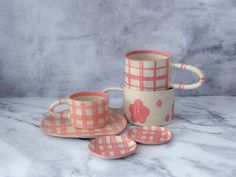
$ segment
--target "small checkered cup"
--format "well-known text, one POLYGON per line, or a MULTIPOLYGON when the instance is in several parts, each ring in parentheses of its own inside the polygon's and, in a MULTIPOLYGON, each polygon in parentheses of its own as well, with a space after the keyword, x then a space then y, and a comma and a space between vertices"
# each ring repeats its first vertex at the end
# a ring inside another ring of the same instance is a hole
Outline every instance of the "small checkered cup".
POLYGON ((71 125, 77 128, 86 129, 92 129, 104 127, 107 123, 108 122, 109 110, 108 95, 102 92, 79 92, 71 95, 70 95, 68 99, 60 99, 52 103, 49 107, 49 112, 54 114, 52 115, 57 116, 62 116, 61 113, 56 113, 54 110, 55 107, 62 104, 66 104, 70 106, 68 113, 65 117, 66 117, 71 121, 71 125))
POLYGON ((171 53, 155 50, 138 50, 136 51, 128 52, 125 56, 125 86, 128 88, 137 90, 142 91, 149 91, 166 90, 171 87, 178 89, 186 90, 191 89, 195 89, 201 86, 205 80, 204 73, 199 69, 193 66, 184 64, 175 63, 171 63, 171 53), (174 84, 170 82, 171 66, 178 68, 194 72, 199 76, 199 80, 195 83, 191 84, 174 84))

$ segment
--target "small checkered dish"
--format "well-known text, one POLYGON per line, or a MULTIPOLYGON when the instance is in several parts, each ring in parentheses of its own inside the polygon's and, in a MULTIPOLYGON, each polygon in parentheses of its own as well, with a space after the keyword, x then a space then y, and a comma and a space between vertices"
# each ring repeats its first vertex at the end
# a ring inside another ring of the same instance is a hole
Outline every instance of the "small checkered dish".
POLYGON ((139 143, 144 144, 161 144, 166 143, 170 141, 172 137, 172 133, 166 128, 158 126, 146 125, 148 126, 136 127, 128 129, 128 131, 127 136, 133 140, 139 143))
POLYGON ((137 149, 137 143, 129 138, 122 136, 102 136, 90 141, 88 147, 92 154, 98 157, 108 159, 116 159, 125 157, 130 155, 136 151, 137 149))
POLYGON ((114 111, 110 110, 109 113, 108 124, 105 126, 101 128, 93 129, 82 129, 73 127, 71 121, 67 118, 69 113, 68 109, 67 111, 63 111, 59 112, 60 117, 58 114, 52 114, 44 118, 41 123, 41 128, 45 134, 52 136, 62 137, 75 138, 92 138, 103 135, 116 135, 120 133, 125 129, 127 125, 127 121, 125 117, 114 111))

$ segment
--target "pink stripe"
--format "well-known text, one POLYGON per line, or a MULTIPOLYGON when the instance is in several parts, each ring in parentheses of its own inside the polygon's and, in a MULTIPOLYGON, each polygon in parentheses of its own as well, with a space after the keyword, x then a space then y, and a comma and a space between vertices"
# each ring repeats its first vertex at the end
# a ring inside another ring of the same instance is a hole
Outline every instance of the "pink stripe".
POLYGON ((205 77, 200 77, 201 82, 202 81, 205 81, 205 77))
MULTIPOLYGON (((79 105, 75 105, 76 109, 83 109, 81 108, 86 109, 93 109, 93 105, 81 105, 83 106, 79 105)), ((107 105, 108 103, 105 99, 104 102, 98 103, 97 104, 98 107, 103 106, 105 105, 103 104, 107 105)))
POLYGON ((171 53, 165 51, 153 50, 135 50, 137 51, 132 51, 127 53, 125 56, 126 59, 132 60, 133 59, 129 58, 130 55, 135 54, 149 53, 162 55, 167 57, 168 59, 172 57, 171 53))
POLYGON ((181 82, 178 87, 178 89, 181 89, 181 82))
MULTIPOLYGON (((136 69, 140 69, 140 67, 129 65, 125 65, 129 67, 129 69, 132 68, 136 69)), ((164 66, 160 67, 156 67, 156 69, 165 69, 166 67, 167 66, 164 66)), ((154 68, 143 68, 143 70, 154 70, 154 68)), ((156 61, 155 60, 155 62, 156 62, 156 61)))
POLYGON ((153 87, 153 91, 156 91, 156 87, 157 75, 157 71, 156 73, 157 64, 155 60, 154 63, 154 76, 153 87))
POLYGON ((169 83, 169 60, 167 60, 166 67, 166 78, 165 87, 167 90, 169 83))
POLYGON ((82 101, 80 105, 81 106, 81 110, 82 114, 81 118, 82 122, 82 126, 87 126, 86 114, 86 110, 87 109, 83 108, 84 104, 82 101))
POLYGON ((181 68, 180 66, 181 69, 186 69, 187 64, 186 66, 186 64, 181 64, 181 68))
POLYGON ((92 110, 93 120, 94 125, 92 126, 96 127, 99 126, 99 119, 98 108, 97 101, 93 101, 95 102, 92 102, 92 108, 93 106, 92 110))
POLYGON ((143 67, 143 62, 141 59, 139 62, 139 66, 141 67, 139 71, 140 71, 139 74, 138 79, 139 77, 140 85, 140 90, 143 91, 144 89, 144 80, 143 82, 144 79, 143 70, 144 72, 143 67))
MULTIPOLYGON (((141 80, 141 77, 139 76, 130 74, 130 75, 127 73, 124 74, 131 79, 137 80, 141 80)), ((156 80, 162 80, 166 79, 167 75, 165 74, 165 75, 158 76, 157 75, 156 80)), ((143 75, 142 80, 149 81, 153 81, 153 77, 144 77, 143 75)))
MULTIPOLYGON (((129 76, 131 73, 131 69, 130 65, 131 67, 130 60, 128 60, 128 64, 129 64, 128 68, 128 72, 129 76)), ((129 78, 128 76, 128 85, 130 89, 131 80, 130 76, 129 78)))
POLYGON ((110 156, 110 154, 108 152, 108 148, 106 144, 107 144, 106 139, 106 137, 102 137, 101 140, 102 138, 102 142, 101 146, 103 146, 104 150, 103 148, 103 152, 104 152, 106 156, 110 156))
POLYGON ((103 100, 102 103, 102 107, 103 113, 102 111, 103 114, 103 118, 105 123, 106 118, 109 113, 109 110, 106 110, 106 107, 108 103, 107 101, 103 100))
MULTIPOLYGON (((156 90, 159 89, 163 89, 161 88, 165 89, 167 87, 163 86, 160 86, 155 88, 156 90)), ((140 88, 140 87, 136 85, 132 85, 131 83, 130 87, 139 88, 140 88)), ((153 90, 153 87, 144 87, 144 89, 148 89, 153 90)), ((125 84, 128 84, 126 81, 125 84)))

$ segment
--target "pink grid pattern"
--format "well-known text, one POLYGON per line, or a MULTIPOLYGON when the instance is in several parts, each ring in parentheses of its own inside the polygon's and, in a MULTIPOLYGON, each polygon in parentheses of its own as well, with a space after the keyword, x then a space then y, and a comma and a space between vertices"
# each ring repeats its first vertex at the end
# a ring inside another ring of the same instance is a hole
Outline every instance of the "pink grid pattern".
MULTIPOLYGON (((153 67, 145 67, 145 61, 143 60, 136 61, 133 65, 130 59, 126 59, 125 80, 125 85, 129 88, 138 90, 142 91, 147 90, 152 90, 152 91, 168 89, 169 81, 169 60, 167 59, 165 60, 167 65, 158 67, 158 61, 153 61, 153 67), (165 74, 161 75, 157 72, 164 69, 165 70, 165 74), (132 68, 138 70, 138 72, 132 72, 132 68), (138 62, 138 67, 137 65, 138 62)), ((148 61, 149 63, 152 61, 148 61)))
POLYGON ((132 140, 126 137, 122 136, 101 136, 103 137, 99 137, 93 140, 89 143, 89 150, 96 156, 103 158, 112 159, 121 158, 129 155, 135 152, 137 148, 137 144, 132 140))
POLYGON ((84 104, 81 100, 79 105, 78 106, 77 101, 72 100, 71 109, 73 113, 73 115, 71 115, 72 125, 76 127, 81 128, 85 127, 91 129, 92 129, 95 127, 101 127, 106 125, 104 124, 106 124, 109 112, 109 109, 108 102, 104 100, 100 103, 96 102, 98 101, 90 102, 92 103, 88 105, 84 104), (99 109, 103 110, 99 113, 99 109), (90 114, 87 113, 90 112, 90 114))
POLYGON ((114 111, 110 111, 109 115, 108 124, 105 126, 101 128, 93 129, 82 129, 73 127, 71 121, 67 118, 69 113, 68 109, 67 111, 64 111, 60 112, 61 117, 59 116, 50 115, 43 119, 41 123, 41 128, 45 134, 53 136, 61 137, 82 138, 93 138, 97 136, 106 135, 114 135, 118 134, 125 129, 126 125, 127 125, 127 121, 125 117, 114 111))
POLYGON ((137 142, 144 144, 160 144, 167 143, 172 137, 172 133, 166 128, 158 126, 147 125, 147 126, 131 128, 129 129, 128 130, 127 136, 137 142))
MULTIPOLYGON (((105 100, 103 100, 100 102, 95 101, 91 102, 90 103, 81 101, 79 102, 75 100, 69 100, 70 112, 71 112, 70 116, 71 120, 73 126, 80 128, 84 128, 85 127, 88 129, 92 129, 96 127, 100 127, 105 126, 105 125, 107 122, 107 120, 109 112, 109 106, 107 101, 105 100), (101 111, 99 113, 99 109, 103 111, 101 111)), ((60 99, 55 102, 49 108, 49 112, 53 112, 55 105, 63 104, 63 101, 60 99)), ((61 114, 63 113, 58 113, 61 114)))

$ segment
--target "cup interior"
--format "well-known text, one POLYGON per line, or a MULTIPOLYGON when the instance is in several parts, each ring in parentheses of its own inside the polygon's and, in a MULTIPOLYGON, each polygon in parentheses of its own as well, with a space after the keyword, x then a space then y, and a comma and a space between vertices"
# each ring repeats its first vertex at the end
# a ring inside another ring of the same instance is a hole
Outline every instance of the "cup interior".
POLYGON ((171 54, 170 53, 156 50, 136 50, 138 51, 133 51, 126 54, 126 58, 127 58, 131 60, 143 60, 147 61, 160 60, 165 60, 171 58, 171 54))
POLYGON ((70 97, 69 98, 73 100, 87 102, 100 101, 104 100, 108 100, 108 96, 105 93, 101 92, 80 92, 70 95, 70 97))

